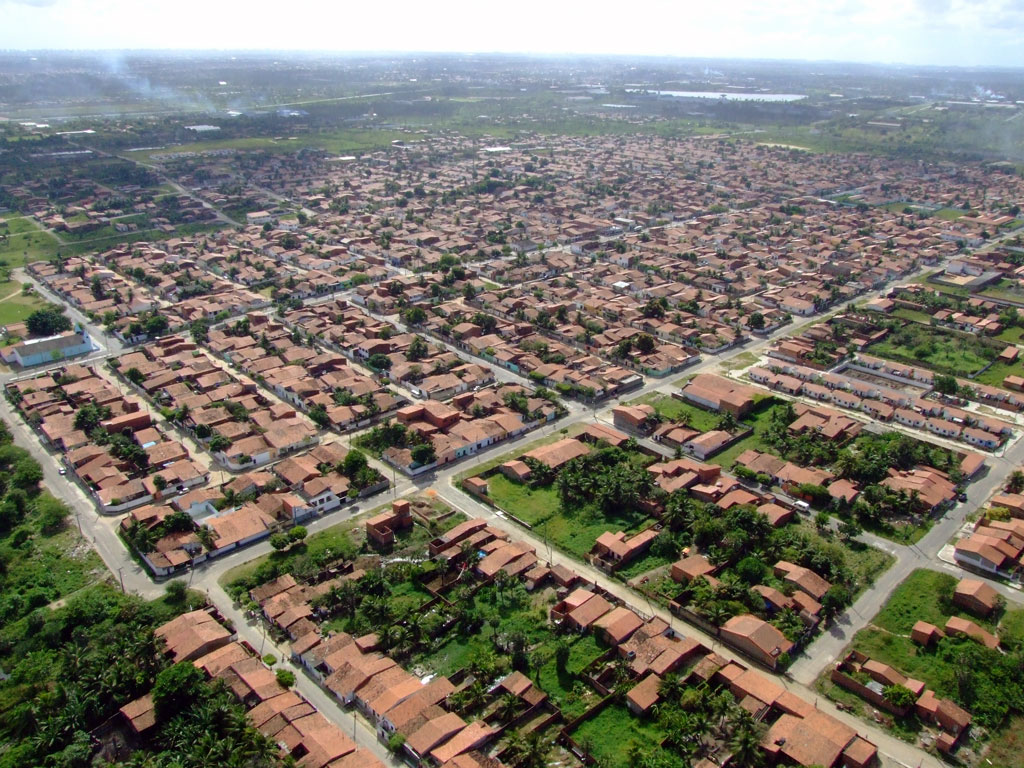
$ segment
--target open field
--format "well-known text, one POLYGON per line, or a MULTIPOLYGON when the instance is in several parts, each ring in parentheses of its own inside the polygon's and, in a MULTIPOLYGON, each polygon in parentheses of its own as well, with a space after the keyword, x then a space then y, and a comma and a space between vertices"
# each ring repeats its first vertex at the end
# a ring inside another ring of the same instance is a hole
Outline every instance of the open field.
POLYGON ((658 744, 666 737, 654 720, 633 717, 623 704, 613 703, 607 706, 596 716, 581 724, 573 734, 573 738, 605 765, 615 768, 630 768, 633 764, 630 757, 630 747, 635 744, 645 748, 658 744))
MULTIPOLYGON (((62 247, 54 235, 38 227, 27 217, 8 219, 10 235, 5 238, 0 238, 0 261, 4 261, 9 267, 19 267, 31 261, 52 259, 62 247)), ((7 234, 2 229, 0 234, 7 234)))
MULTIPOLYGON (((939 696, 951 698, 974 715, 979 724, 995 730, 995 744, 1003 744, 1006 727, 1004 720, 1008 712, 1012 713, 1015 699, 1011 694, 1013 674, 1006 667, 1007 657, 972 640, 951 637, 940 640, 936 647, 924 648, 911 641, 909 634, 915 622, 921 620, 943 627, 948 616, 957 615, 969 619, 991 631, 995 630, 998 619, 982 619, 952 605, 951 596, 957 580, 952 575, 917 569, 894 592, 870 625, 856 634, 850 646, 874 659, 890 665, 909 677, 923 682, 939 696)), ((846 702, 866 716, 870 709, 860 698, 827 682, 826 675, 818 683, 819 689, 835 700, 846 702)), ((920 728, 915 716, 893 722, 893 731, 908 739, 920 728)), ((1002 618, 1017 627, 1022 611, 1012 611, 1002 618)))
POLYGON ((0 327, 26 320, 32 312, 44 306, 49 303, 34 294, 26 296, 21 294, 21 283, 14 281, 0 282, 0 327))
POLYGON ((978 372, 999 355, 1005 345, 973 335, 911 323, 866 349, 869 354, 889 359, 909 365, 921 366, 940 373, 958 376, 968 376, 978 372))
POLYGON ((650 404, 663 420, 675 422, 684 422, 694 429, 705 432, 715 429, 721 418, 719 414, 708 411, 668 395, 654 392, 640 398, 630 401, 630 404, 650 404))
POLYGON ((343 130, 313 134, 305 134, 289 137, 264 137, 236 138, 195 142, 178 145, 172 145, 156 150, 142 150, 126 154, 130 159, 145 162, 160 162, 171 159, 167 156, 183 153, 197 153, 224 150, 281 152, 290 152, 309 147, 319 148, 332 153, 360 152, 388 147, 392 141, 413 138, 406 132, 390 130, 363 130, 343 130))
POLYGON ((785 408, 785 404, 775 398, 769 397, 756 405, 754 411, 743 419, 743 423, 753 428, 753 434, 735 443, 709 459, 708 462, 719 465, 725 468, 730 468, 737 457, 747 450, 771 451, 770 447, 764 440, 763 435, 767 430, 771 420, 772 413, 779 409, 785 408))

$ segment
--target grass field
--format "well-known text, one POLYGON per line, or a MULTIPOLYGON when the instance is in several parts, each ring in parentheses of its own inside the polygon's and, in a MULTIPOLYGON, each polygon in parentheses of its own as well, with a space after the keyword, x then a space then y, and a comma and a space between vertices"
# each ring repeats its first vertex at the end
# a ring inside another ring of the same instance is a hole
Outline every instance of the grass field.
POLYGON ((21 283, 14 281, 0 282, 0 327, 26 320, 32 312, 44 306, 48 303, 36 295, 25 296, 21 294, 21 283))
POLYGON ((994 768, 1019 768, 1024 754, 1024 716, 1017 715, 1010 717, 1000 730, 994 735, 984 756, 986 764, 994 768))
POLYGON ((1024 335, 1024 328, 1018 326, 1014 326, 1005 329, 993 338, 1010 343, 1019 343, 1024 335))
POLYGON ((892 594, 872 623, 889 632, 899 635, 908 635, 916 621, 922 620, 941 627, 950 615, 961 615, 991 629, 991 624, 960 610, 952 604, 952 594, 957 582, 956 578, 949 574, 928 570, 921 569, 913 571, 892 594))
POLYGON ((292 152, 308 147, 320 148, 332 153, 343 153, 369 151, 386 147, 396 140, 409 140, 414 138, 405 132, 392 130, 364 130, 345 130, 285 137, 255 137, 202 141, 170 146, 156 150, 143 150, 127 154, 132 159, 148 162, 159 162, 170 159, 174 154, 190 152, 198 153, 229 149, 245 151, 292 152))
POLYGON ((651 519, 644 512, 634 509, 620 509, 606 515, 582 510, 563 511, 556 485, 531 488, 527 485, 514 482, 499 473, 488 478, 488 495, 499 507, 532 526, 534 533, 548 541, 554 546, 582 560, 591 549, 597 537, 607 531, 639 532, 651 519))
POLYGON ((509 480, 505 475, 498 473, 488 478, 488 494, 501 508, 509 511, 534 526, 558 513, 560 506, 557 490, 553 487, 535 488, 509 480))
POLYGON ((983 338, 918 324, 910 323, 881 341, 872 344, 868 350, 870 354, 889 359, 909 365, 921 366, 937 372, 959 376, 967 376, 978 372, 1002 351, 1003 345, 983 338))
POLYGON ((655 392, 629 402, 632 404, 648 404, 654 407, 659 416, 668 421, 683 421, 694 429, 704 432, 715 429, 721 417, 720 415, 700 408, 667 395, 655 392))
POLYGON ((923 312, 917 310, 913 310, 901 307, 892 311, 890 315, 918 323, 929 324, 931 320, 931 316, 923 312))
POLYGON ((1010 375, 1015 375, 1019 376, 1024 375, 1024 369, 1019 362, 1009 364, 997 362, 986 370, 975 377, 974 380, 980 383, 992 386, 1001 387, 1005 378, 1010 375))
POLYGON ((743 419, 744 423, 753 426, 753 434, 733 444, 721 452, 707 460, 710 463, 716 464, 726 468, 730 468, 738 456, 747 450, 755 450, 773 452, 769 445, 764 442, 763 435, 769 426, 771 414, 777 409, 786 407, 775 398, 767 398, 757 405, 754 412, 743 419))
POLYGON ((633 764, 629 758, 630 749, 634 743, 646 749, 656 748, 665 737, 654 720, 634 717, 623 704, 613 703, 604 708, 598 715, 580 725, 572 734, 575 741, 587 750, 604 765, 613 768, 632 768, 633 764))
POLYGON ((52 259, 61 248, 60 242, 50 233, 39 228, 28 217, 8 219, 8 230, 0 230, 0 234, 11 233, 0 241, 0 260, 12 267, 19 267, 29 262, 52 259))

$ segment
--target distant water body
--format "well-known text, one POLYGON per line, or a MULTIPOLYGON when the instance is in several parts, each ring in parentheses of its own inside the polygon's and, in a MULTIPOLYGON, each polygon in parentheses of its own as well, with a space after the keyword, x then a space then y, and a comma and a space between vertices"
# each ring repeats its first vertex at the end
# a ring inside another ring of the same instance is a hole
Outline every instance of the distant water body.
POLYGON ((626 89, 631 93, 641 93, 678 98, 695 98, 718 99, 741 101, 790 102, 805 99, 807 95, 793 94, 751 93, 725 92, 693 91, 656 90, 636 89, 626 89))

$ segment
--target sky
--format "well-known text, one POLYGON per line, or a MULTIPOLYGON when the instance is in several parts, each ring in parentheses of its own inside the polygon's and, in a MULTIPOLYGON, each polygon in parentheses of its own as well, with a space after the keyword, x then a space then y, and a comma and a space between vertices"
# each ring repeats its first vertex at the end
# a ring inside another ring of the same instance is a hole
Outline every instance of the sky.
POLYGON ((587 0, 516 0, 504 3, 485 0, 393 0, 361 3, 350 0, 173 0, 0 0, 0 49, 127 49, 501 52, 665 55, 706 58, 793 59, 970 66, 1024 66, 1024 0, 728 0, 632 0, 628 3, 587 0))

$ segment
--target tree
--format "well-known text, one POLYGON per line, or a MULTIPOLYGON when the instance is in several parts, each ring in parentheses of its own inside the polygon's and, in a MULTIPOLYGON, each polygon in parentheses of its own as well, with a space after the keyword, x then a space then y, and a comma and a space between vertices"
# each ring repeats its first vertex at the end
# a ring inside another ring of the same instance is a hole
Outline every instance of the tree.
POLYGON ((279 532, 271 535, 269 540, 272 547, 278 551, 282 551, 290 546, 291 542, 287 534, 279 532))
POLYGON ((330 417, 325 407, 321 404, 317 403, 310 408, 308 414, 311 420, 321 429, 325 429, 330 425, 331 421, 330 417))
POLYGON ((352 449, 346 455, 339 465, 338 470, 347 477, 353 479, 369 466, 367 458, 363 452, 357 449, 352 449))
POLYGON ((307 529, 304 526, 296 525, 288 533, 288 537, 290 542, 294 543, 302 541, 307 537, 308 533, 307 529))
POLYGON ((958 393, 959 386, 955 377, 950 375, 940 374, 935 374, 933 378, 933 387, 936 392, 950 396, 954 396, 958 393))
POLYGON ((434 446, 429 443, 425 443, 414 446, 411 450, 411 456, 414 462, 420 465, 424 465, 432 463, 436 460, 436 452, 434 446))
POLYGON ((737 426, 737 421, 733 413, 729 411, 724 411, 718 421, 716 427, 718 429, 727 432, 733 432, 737 426))
POLYGON ((186 595, 187 589, 185 583, 180 580, 175 580, 168 583, 165 589, 166 598, 168 602, 175 604, 179 604, 183 602, 186 595))
POLYGON ((907 708, 914 705, 917 699, 916 695, 910 690, 901 684, 886 686, 883 690, 883 696, 887 702, 900 709, 907 708))
POLYGON ((137 386, 141 386, 145 379, 145 377, 139 369, 135 367, 130 367, 124 374, 126 379, 137 386))
POLYGON ((198 344, 204 343, 208 340, 209 322, 205 319, 197 319, 190 324, 190 330, 193 340, 198 344))
POLYGON ((392 363, 391 359, 385 355, 380 353, 377 353, 372 355, 368 358, 367 363, 371 368, 378 372, 390 370, 392 363))
POLYGON ((421 307, 417 306, 413 306, 405 310, 402 314, 403 320, 409 325, 415 326, 421 324, 427 320, 427 312, 421 307))
POLYGON ((1007 491, 1011 493, 1018 494, 1024 489, 1024 472, 1018 469, 1013 471, 1009 476, 1006 487, 1007 491))
POLYGON ((276 679, 279 685, 284 688, 291 688, 295 683, 296 679, 294 673, 287 669, 283 668, 279 668, 275 672, 276 679))
POLYGON ((26 320, 26 325, 31 336, 53 336, 72 329, 72 322, 64 313, 63 308, 55 305, 49 305, 33 312, 26 320))
POLYGON ((826 618, 830 618, 836 615, 852 601, 852 596, 848 588, 841 584, 833 584, 822 597, 821 602, 823 612, 826 618))
MULTIPOLYGON (((53 535, 62 529, 65 521, 70 512, 66 504, 48 494, 43 494, 35 501, 35 508, 41 533, 45 535, 53 535)), ((11 491, 8 491, 8 498, 5 503, 10 501, 11 491)))
POLYGON ((157 676, 151 692, 153 703, 158 719, 168 719, 177 713, 189 710, 205 693, 205 676, 203 671, 198 668, 190 661, 181 661, 163 670, 157 676))
POLYGON ((650 334, 641 334, 636 339, 636 347, 641 354, 650 354, 656 349, 656 341, 650 334))
POLYGON ((406 353, 406 357, 409 361, 414 362, 421 360, 429 355, 429 348, 422 336, 416 335, 410 344, 406 353))
POLYGON ((748 326, 753 330, 762 330, 765 326, 765 319, 762 313, 758 312, 753 312, 748 319, 748 326))

